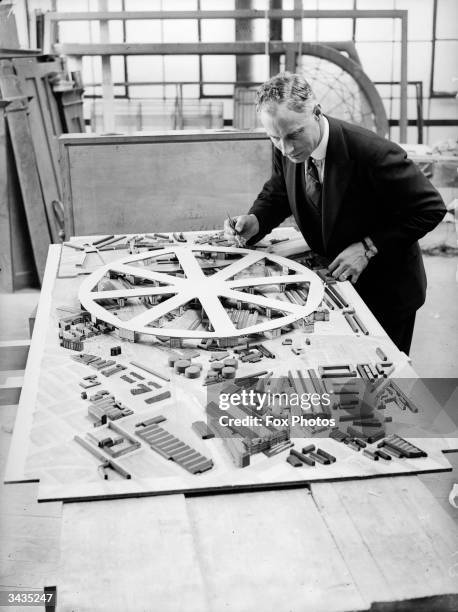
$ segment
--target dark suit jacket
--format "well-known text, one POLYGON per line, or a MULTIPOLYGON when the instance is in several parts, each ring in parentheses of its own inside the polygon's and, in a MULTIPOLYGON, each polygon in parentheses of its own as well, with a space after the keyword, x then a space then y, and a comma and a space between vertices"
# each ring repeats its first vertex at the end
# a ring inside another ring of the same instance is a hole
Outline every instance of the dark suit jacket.
POLYGON ((356 284, 356 288, 366 303, 380 319, 402 319, 413 313, 424 303, 426 291, 426 278, 421 254, 417 240, 435 227, 445 215, 446 209, 438 192, 399 146, 362 128, 328 116, 329 134, 322 197, 322 241, 318 240, 307 221, 310 217, 305 198, 305 182, 304 163, 294 165, 275 148, 272 177, 265 184, 249 212, 256 215, 260 224, 260 233, 249 242, 256 243, 292 213, 309 247, 332 260, 345 248, 367 236, 371 237, 379 252, 369 263, 356 284))

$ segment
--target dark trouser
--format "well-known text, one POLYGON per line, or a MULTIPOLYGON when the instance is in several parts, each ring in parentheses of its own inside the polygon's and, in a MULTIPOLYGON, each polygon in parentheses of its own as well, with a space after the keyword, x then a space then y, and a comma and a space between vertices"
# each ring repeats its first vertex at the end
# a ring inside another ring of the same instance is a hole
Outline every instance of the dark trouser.
POLYGON ((385 330, 387 334, 397 347, 402 351, 408 355, 410 350, 414 328, 416 313, 414 313, 406 318, 400 319, 394 319, 386 318, 383 316, 378 315, 377 318, 379 322, 385 330))

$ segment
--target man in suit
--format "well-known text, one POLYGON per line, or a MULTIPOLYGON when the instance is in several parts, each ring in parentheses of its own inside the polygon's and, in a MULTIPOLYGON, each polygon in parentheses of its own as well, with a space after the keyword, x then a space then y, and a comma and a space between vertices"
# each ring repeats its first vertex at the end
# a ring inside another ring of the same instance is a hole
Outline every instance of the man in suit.
MULTIPOLYGON (((331 273, 337 280, 350 280, 398 348, 408 354, 412 338, 416 311, 425 301, 426 278, 418 240, 437 225, 445 215, 446 209, 438 192, 399 146, 367 130, 323 114, 304 78, 298 74, 281 73, 263 84, 257 92, 257 108, 262 123, 275 146, 272 176, 266 183, 248 213, 236 218, 235 231, 250 244, 255 244, 292 213, 307 243, 313 251, 328 258, 331 273)), ((228 235, 235 234, 226 221, 225 230, 228 235)))

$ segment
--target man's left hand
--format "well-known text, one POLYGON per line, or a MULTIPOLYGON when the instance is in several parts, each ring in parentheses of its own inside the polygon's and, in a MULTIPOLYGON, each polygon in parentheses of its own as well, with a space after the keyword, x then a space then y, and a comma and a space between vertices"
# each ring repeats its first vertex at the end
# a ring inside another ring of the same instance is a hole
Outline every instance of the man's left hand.
POLYGON ((361 241, 351 245, 341 252, 328 267, 333 277, 337 280, 344 281, 349 280, 354 284, 358 279, 361 273, 366 267, 368 263, 368 259, 365 254, 365 248, 361 241))

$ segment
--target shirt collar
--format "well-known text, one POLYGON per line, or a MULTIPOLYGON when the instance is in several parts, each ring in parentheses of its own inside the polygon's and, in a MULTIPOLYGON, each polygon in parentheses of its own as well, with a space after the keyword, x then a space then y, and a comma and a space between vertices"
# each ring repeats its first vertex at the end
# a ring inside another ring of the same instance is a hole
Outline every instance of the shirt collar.
POLYGON ((322 114, 323 126, 323 134, 320 142, 314 151, 309 155, 315 160, 320 161, 325 159, 326 155, 327 148, 329 136, 329 124, 327 118, 322 114))

